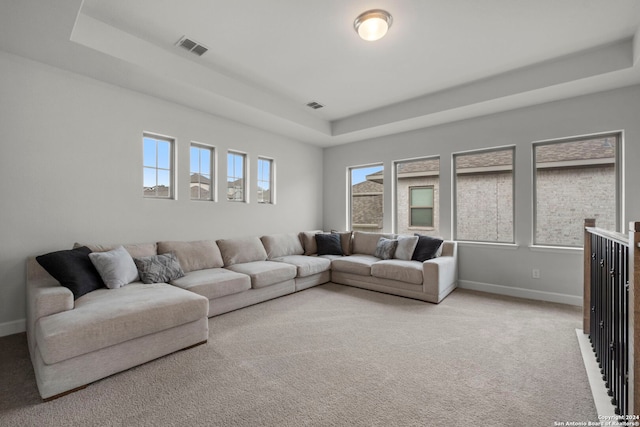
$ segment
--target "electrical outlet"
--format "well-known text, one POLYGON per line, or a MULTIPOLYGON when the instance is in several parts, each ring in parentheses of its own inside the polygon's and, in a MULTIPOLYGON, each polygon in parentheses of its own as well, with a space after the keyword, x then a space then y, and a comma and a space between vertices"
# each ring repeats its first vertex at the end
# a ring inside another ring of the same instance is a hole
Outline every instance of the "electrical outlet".
POLYGON ((540 270, 536 268, 535 267, 532 271, 532 277, 535 279, 539 279, 540 277, 540 270))

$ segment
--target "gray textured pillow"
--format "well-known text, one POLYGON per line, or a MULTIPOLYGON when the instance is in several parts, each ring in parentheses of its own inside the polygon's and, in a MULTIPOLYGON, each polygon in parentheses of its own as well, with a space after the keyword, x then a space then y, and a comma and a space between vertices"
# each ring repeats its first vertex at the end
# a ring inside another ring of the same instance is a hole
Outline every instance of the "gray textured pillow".
POLYGON ((122 245, 112 250, 104 252, 93 252, 88 255, 103 281, 108 288, 113 289, 119 288, 139 279, 138 271, 132 257, 129 253, 122 245))
POLYGON ((134 261, 139 273, 141 281, 146 284, 155 283, 167 283, 177 278, 184 277, 184 273, 174 253, 167 253, 165 254, 138 258, 134 258, 134 261))
POLYGON ((378 242, 376 248, 374 256, 384 260, 393 258, 395 253, 396 248, 398 244, 398 240, 394 239, 389 239, 381 237, 378 242))
POLYGON ((418 236, 398 236, 397 238, 398 242, 394 257, 397 259, 406 260, 411 260, 415 249, 419 239, 418 236))

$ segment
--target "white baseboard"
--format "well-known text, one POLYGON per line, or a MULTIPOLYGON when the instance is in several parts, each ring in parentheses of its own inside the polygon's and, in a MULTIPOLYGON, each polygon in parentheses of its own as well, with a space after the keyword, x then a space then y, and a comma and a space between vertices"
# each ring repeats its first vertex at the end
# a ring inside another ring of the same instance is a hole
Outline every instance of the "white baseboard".
POLYGON ((26 319, 19 320, 9 322, 0 323, 0 337, 6 336, 26 331, 26 319))
POLYGON ((576 332, 588 379, 593 396, 598 415, 603 417, 607 420, 615 420, 615 408, 611 403, 611 397, 608 396, 605 382, 603 380, 593 351, 587 335, 585 335, 582 329, 576 329, 576 332))
POLYGON ((497 294, 522 298, 539 300, 578 306, 583 306, 583 298, 576 296, 550 292, 511 287, 464 280, 459 280, 457 285, 461 288, 497 294))

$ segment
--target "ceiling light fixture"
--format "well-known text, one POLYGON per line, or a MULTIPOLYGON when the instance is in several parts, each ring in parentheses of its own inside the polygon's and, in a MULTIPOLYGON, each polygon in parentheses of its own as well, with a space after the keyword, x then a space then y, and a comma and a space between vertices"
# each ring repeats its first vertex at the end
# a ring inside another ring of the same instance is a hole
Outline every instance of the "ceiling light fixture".
POLYGON ((354 28, 355 30, 363 40, 370 41, 374 41, 383 37, 391 26, 393 21, 392 16, 387 11, 379 9, 374 9, 362 13, 354 20, 354 28))

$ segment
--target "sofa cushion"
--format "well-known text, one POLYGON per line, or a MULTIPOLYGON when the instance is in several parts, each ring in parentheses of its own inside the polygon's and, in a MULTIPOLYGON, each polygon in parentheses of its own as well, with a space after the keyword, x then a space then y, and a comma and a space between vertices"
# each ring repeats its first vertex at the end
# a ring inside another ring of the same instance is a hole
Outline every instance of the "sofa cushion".
POLYGON ((378 242, 376 248, 376 252, 375 250, 374 256, 383 260, 391 259, 394 257, 396 248, 397 247, 398 241, 394 239, 389 239, 381 237, 378 242))
POLYGON ((222 268, 213 268, 194 271, 188 273, 183 277, 170 281, 171 284, 206 297, 209 299, 213 299, 245 291, 251 288, 251 281, 249 276, 222 268))
POLYGON ((266 251, 268 260, 284 256, 293 255, 301 255, 305 253, 301 241, 297 234, 289 233, 291 234, 278 234, 263 236, 260 239, 266 251))
POLYGON ((330 270, 331 266, 331 262, 328 258, 315 257, 303 255, 292 255, 276 258, 272 261, 282 262, 293 265, 297 268, 297 272, 296 277, 305 277, 324 272, 330 270))
POLYGON ((353 231, 343 231, 331 230, 331 233, 339 234, 340 238, 341 246, 343 255, 351 255, 352 251, 352 239, 353 231))
POLYGON ((115 289, 126 285, 132 282, 140 280, 137 268, 130 254, 121 246, 120 246, 114 250, 103 252, 93 252, 89 254, 89 258, 97 270, 106 286, 111 289, 115 289))
POLYGON ((129 253, 133 258, 138 257, 142 257, 149 256, 157 254, 157 244, 154 242, 150 243, 124 244, 125 245, 115 244, 108 245, 102 244, 87 244, 75 243, 74 248, 83 246, 87 246, 93 252, 103 252, 113 250, 119 246, 123 246, 129 253))
POLYGON ((222 255, 224 264, 225 267, 237 264, 259 261, 265 261, 267 258, 267 254, 261 240, 257 237, 249 237, 245 238, 239 238, 218 240, 217 243, 222 255))
POLYGON ((444 240, 428 236, 416 234, 419 239, 416 248, 412 257, 412 260, 423 262, 429 259, 435 258, 442 245, 443 241, 444 240))
POLYGON ((340 238, 339 234, 331 233, 319 233, 315 235, 316 242, 318 255, 344 255, 342 249, 340 238))
POLYGON ((164 241, 158 242, 157 246, 158 254, 163 254, 172 252, 176 255, 181 267, 185 273, 193 271, 205 269, 218 268, 223 266, 223 260, 219 249, 214 240, 201 240, 188 242, 178 241, 164 241))
POLYGON ((115 290, 101 289, 91 292, 76 300, 74 309, 41 318, 36 322, 35 335, 44 363, 51 364, 173 327, 195 321, 207 315, 208 309, 208 300, 201 296, 167 284, 153 284, 147 285, 136 282, 115 290))
POLYGON ((304 255, 313 255, 317 253, 317 247, 315 237, 316 234, 324 232, 321 230, 317 230, 313 231, 309 231, 301 232, 299 235, 301 241, 304 249, 304 255))
POLYGON ((355 231, 353 234, 352 251, 353 254, 357 254, 374 255, 376 250, 377 244, 380 238, 382 237, 390 239, 395 237, 393 234, 378 233, 364 232, 355 231))
POLYGON ((355 254, 350 256, 332 260, 332 270, 361 275, 364 276, 371 276, 371 266, 380 260, 380 259, 371 255, 355 254))
POLYGON ((88 256, 92 252, 88 247, 85 246, 70 250, 63 250, 41 255, 36 257, 37 262, 52 276, 63 286, 69 289, 73 294, 75 300, 86 294, 101 288, 105 286, 98 272, 88 256))
POLYGON ((174 253, 163 254, 139 258, 134 258, 134 263, 135 263, 142 282, 147 284, 154 283, 167 283, 173 280, 184 276, 184 273, 174 253))
POLYGON ((406 236, 402 235, 397 237, 398 243, 395 253, 394 258, 402 260, 411 260, 419 239, 418 236, 406 236))
POLYGON ((251 279, 251 284, 252 288, 261 288, 295 278, 297 271, 296 267, 292 265, 280 262, 268 261, 255 261, 244 263, 231 265, 226 268, 232 271, 248 275, 251 279))
POLYGON ((380 261, 372 265, 371 270, 371 275, 376 277, 395 280, 418 285, 423 284, 423 267, 421 262, 415 261, 410 261, 393 259, 380 261))

